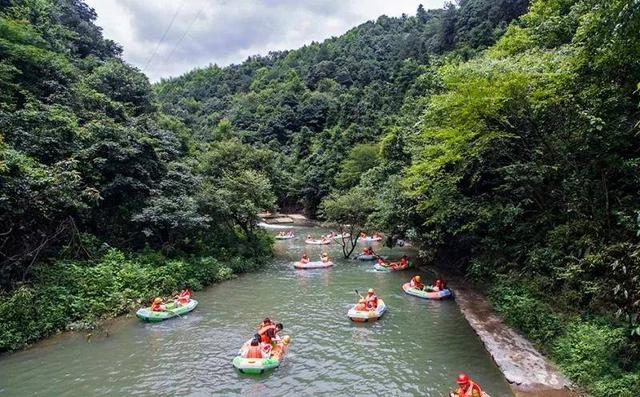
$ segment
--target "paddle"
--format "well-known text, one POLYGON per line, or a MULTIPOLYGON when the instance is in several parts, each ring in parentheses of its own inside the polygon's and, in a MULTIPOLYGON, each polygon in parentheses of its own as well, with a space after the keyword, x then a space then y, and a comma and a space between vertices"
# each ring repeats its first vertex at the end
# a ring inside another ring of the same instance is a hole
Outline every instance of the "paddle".
POLYGON ((175 315, 180 318, 182 318, 182 316, 174 310, 177 310, 175 309, 170 309, 166 308, 166 305, 165 307, 165 311, 169 312, 175 315))
POLYGON ((167 311, 172 313, 176 315, 177 317, 182 318, 182 316, 174 310, 167 309, 167 311))
POLYGON ((357 289, 354 289, 355 293, 361 298, 364 299, 364 297, 359 293, 357 289))

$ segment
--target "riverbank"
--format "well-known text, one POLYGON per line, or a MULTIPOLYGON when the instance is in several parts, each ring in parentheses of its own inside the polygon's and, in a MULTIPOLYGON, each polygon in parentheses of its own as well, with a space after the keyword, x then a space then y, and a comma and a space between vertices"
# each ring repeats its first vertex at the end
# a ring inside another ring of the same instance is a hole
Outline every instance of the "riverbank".
POLYGON ((193 290, 199 290, 209 285, 232 278, 236 274, 247 272, 259 267, 262 259, 258 256, 249 258, 235 257, 224 260, 211 257, 195 257, 167 258, 158 253, 136 254, 127 255, 117 249, 111 249, 98 259, 90 261, 61 261, 37 268, 31 281, 12 290, 0 293, 0 319, 0 352, 12 351, 24 348, 41 339, 69 330, 93 330, 101 321, 134 311, 139 307, 147 305, 152 298, 159 296, 169 297, 181 289, 187 287, 193 290))
MULTIPOLYGON (((199 303, 198 308, 186 316, 157 324, 147 324, 130 317, 121 317, 107 324, 109 336, 98 330, 87 343, 85 333, 68 333, 46 340, 30 349, 2 357, 0 361, 0 395, 13 396, 38 394, 72 397, 100 394, 147 395, 272 395, 293 397, 303 395, 370 395, 443 396, 455 384, 456 372, 472 359, 475 377, 484 385, 489 385, 491 397, 513 397, 508 385, 453 301, 428 302, 402 293, 400 287, 409 274, 403 272, 385 273, 373 272, 371 262, 345 260, 341 255, 341 247, 337 244, 321 247, 308 247, 302 239, 275 242, 274 258, 259 270, 213 285, 194 294, 199 303), (291 348, 282 365, 272 373, 256 377, 238 374, 231 363, 239 348, 256 330, 257 324, 266 316, 284 323, 284 332, 292 337, 291 348), (354 289, 361 290, 374 287, 389 306, 388 312, 377 322, 360 324, 348 320, 347 311, 358 300, 354 289), (314 257, 326 249, 337 265, 329 269, 298 271, 291 266, 304 248, 314 257)), ((315 227, 296 231, 316 235, 328 233, 327 228, 315 227)), ((412 254, 408 249, 397 247, 392 250, 393 255, 412 254)))
POLYGON ((311 226, 317 224, 317 221, 308 218, 304 215, 299 213, 271 213, 267 212, 257 214, 265 224, 272 225, 282 225, 286 224, 298 226, 311 226))
POLYGON ((455 299, 462 313, 470 325, 482 341, 487 350, 511 387, 516 397, 575 397, 579 394, 574 391, 574 387, 567 377, 536 348, 533 343, 505 323, 501 317, 497 315, 486 297, 477 290, 475 286, 468 281, 461 275, 443 268, 432 269, 444 276, 448 284, 455 292, 455 299))

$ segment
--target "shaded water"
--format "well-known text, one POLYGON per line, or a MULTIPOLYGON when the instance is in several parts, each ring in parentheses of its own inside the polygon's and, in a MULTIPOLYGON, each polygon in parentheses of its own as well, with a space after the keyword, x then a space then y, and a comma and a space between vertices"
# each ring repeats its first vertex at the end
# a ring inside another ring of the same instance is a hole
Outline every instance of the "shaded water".
MULTIPOLYGON (((0 396, 7 396, 180 395, 262 395, 285 396, 336 395, 398 395, 443 396, 454 386, 457 372, 464 369, 494 397, 513 396, 502 376, 453 301, 427 301, 405 295, 400 286, 415 272, 373 273, 371 262, 341 260, 339 246, 321 247, 304 246, 303 236, 321 229, 297 228, 297 240, 276 242, 276 259, 262 271, 245 275, 198 292, 194 296, 200 303, 197 309, 188 315, 157 324, 145 324, 134 318, 118 320, 108 327, 109 336, 96 336, 88 343, 83 335, 67 334, 44 342, 28 350, 0 358, 0 396), (292 336, 293 341, 281 367, 260 377, 238 374, 230 364, 240 345, 254 333, 258 322, 267 315, 284 323, 284 333, 292 336), (354 289, 363 290, 374 287, 390 308, 377 323, 351 323, 345 314, 356 299, 354 289), (305 248, 313 260, 326 248, 336 264, 332 269, 293 270, 292 263, 305 248)), ((397 248, 392 251, 379 248, 380 252, 400 256, 403 252, 397 248)))

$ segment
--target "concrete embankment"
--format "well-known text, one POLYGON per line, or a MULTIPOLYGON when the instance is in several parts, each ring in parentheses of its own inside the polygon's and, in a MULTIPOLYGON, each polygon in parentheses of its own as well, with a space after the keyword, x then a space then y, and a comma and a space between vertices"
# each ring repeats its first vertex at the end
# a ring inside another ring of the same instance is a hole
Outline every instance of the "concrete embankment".
POLYGON ((517 397, 575 397, 579 394, 573 390, 571 382, 533 346, 531 342, 503 322, 501 317, 494 313, 486 298, 471 286, 464 282, 462 277, 450 276, 447 283, 455 292, 456 301, 466 319, 481 339, 489 353, 508 381, 517 397))

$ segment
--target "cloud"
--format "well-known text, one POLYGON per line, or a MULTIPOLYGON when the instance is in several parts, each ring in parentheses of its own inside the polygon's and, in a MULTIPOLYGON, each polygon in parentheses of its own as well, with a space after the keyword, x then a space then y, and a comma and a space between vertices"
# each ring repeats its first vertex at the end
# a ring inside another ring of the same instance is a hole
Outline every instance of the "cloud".
POLYGON ((97 24, 103 28, 105 36, 123 45, 125 60, 144 71, 154 82, 163 77, 176 76, 194 68, 212 64, 225 65, 241 62, 249 56, 277 50, 294 49, 314 41, 319 41, 342 34, 354 26, 382 15, 398 16, 404 13, 413 15, 419 3, 423 3, 426 8, 442 8, 444 0, 347 0, 264 0, 260 1, 234 0, 86 0, 87 4, 96 9, 98 16, 97 24))

